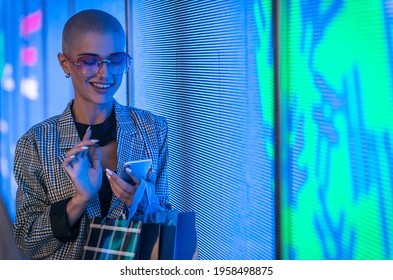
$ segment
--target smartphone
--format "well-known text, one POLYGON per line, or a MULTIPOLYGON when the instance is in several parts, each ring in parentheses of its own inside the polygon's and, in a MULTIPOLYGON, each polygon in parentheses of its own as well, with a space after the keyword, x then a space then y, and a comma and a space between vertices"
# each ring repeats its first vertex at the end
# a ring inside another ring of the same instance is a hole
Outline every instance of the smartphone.
POLYGON ((133 176, 137 178, 140 183, 142 179, 146 179, 147 174, 152 164, 152 160, 150 159, 144 159, 146 160, 141 160, 126 162, 123 167, 120 177, 131 184, 135 184, 129 175, 127 174, 126 169, 127 167, 131 169, 133 176))

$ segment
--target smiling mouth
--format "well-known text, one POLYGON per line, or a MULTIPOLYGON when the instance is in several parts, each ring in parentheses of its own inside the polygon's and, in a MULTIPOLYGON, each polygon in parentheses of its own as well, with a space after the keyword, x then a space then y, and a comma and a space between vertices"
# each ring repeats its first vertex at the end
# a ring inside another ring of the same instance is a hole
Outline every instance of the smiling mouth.
POLYGON ((96 87, 101 89, 105 89, 109 88, 112 84, 107 83, 103 84, 105 83, 91 83, 92 85, 96 87))

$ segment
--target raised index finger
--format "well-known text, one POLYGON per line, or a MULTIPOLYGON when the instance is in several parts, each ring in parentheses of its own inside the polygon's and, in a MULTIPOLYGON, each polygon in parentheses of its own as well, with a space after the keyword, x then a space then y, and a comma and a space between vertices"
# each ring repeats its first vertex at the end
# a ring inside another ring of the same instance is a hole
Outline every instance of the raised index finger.
POLYGON ((86 130, 86 131, 82 140, 83 141, 89 139, 90 139, 92 133, 91 128, 91 126, 89 126, 86 130))

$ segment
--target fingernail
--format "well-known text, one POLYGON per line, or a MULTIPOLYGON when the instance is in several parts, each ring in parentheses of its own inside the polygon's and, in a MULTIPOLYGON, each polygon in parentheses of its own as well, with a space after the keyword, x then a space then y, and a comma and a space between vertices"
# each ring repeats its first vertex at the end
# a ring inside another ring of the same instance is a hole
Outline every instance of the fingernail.
POLYGON ((97 139, 90 139, 91 142, 96 143, 100 141, 97 139))
POLYGON ((90 130, 91 128, 91 126, 89 126, 86 130, 86 132, 90 130))
POLYGON ((89 148, 86 146, 81 146, 82 149, 87 150, 89 148))
POLYGON ((112 175, 114 173, 109 169, 107 167, 106 172, 108 175, 112 175))
POLYGON ((71 156, 68 157, 70 158, 75 158, 75 155, 71 155, 71 156))
POLYGON ((132 171, 128 166, 126 169, 127 172, 132 173, 132 171))

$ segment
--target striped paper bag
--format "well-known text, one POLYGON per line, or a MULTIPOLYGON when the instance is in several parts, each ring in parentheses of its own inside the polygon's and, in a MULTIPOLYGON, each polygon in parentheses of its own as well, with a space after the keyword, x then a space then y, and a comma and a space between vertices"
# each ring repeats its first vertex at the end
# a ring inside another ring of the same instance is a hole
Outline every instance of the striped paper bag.
POLYGON ((94 217, 91 223, 87 239, 87 243, 84 247, 84 251, 82 259, 89 260, 132 260, 136 258, 136 250, 137 252, 139 242, 142 225, 142 221, 116 219, 108 218, 94 217))

